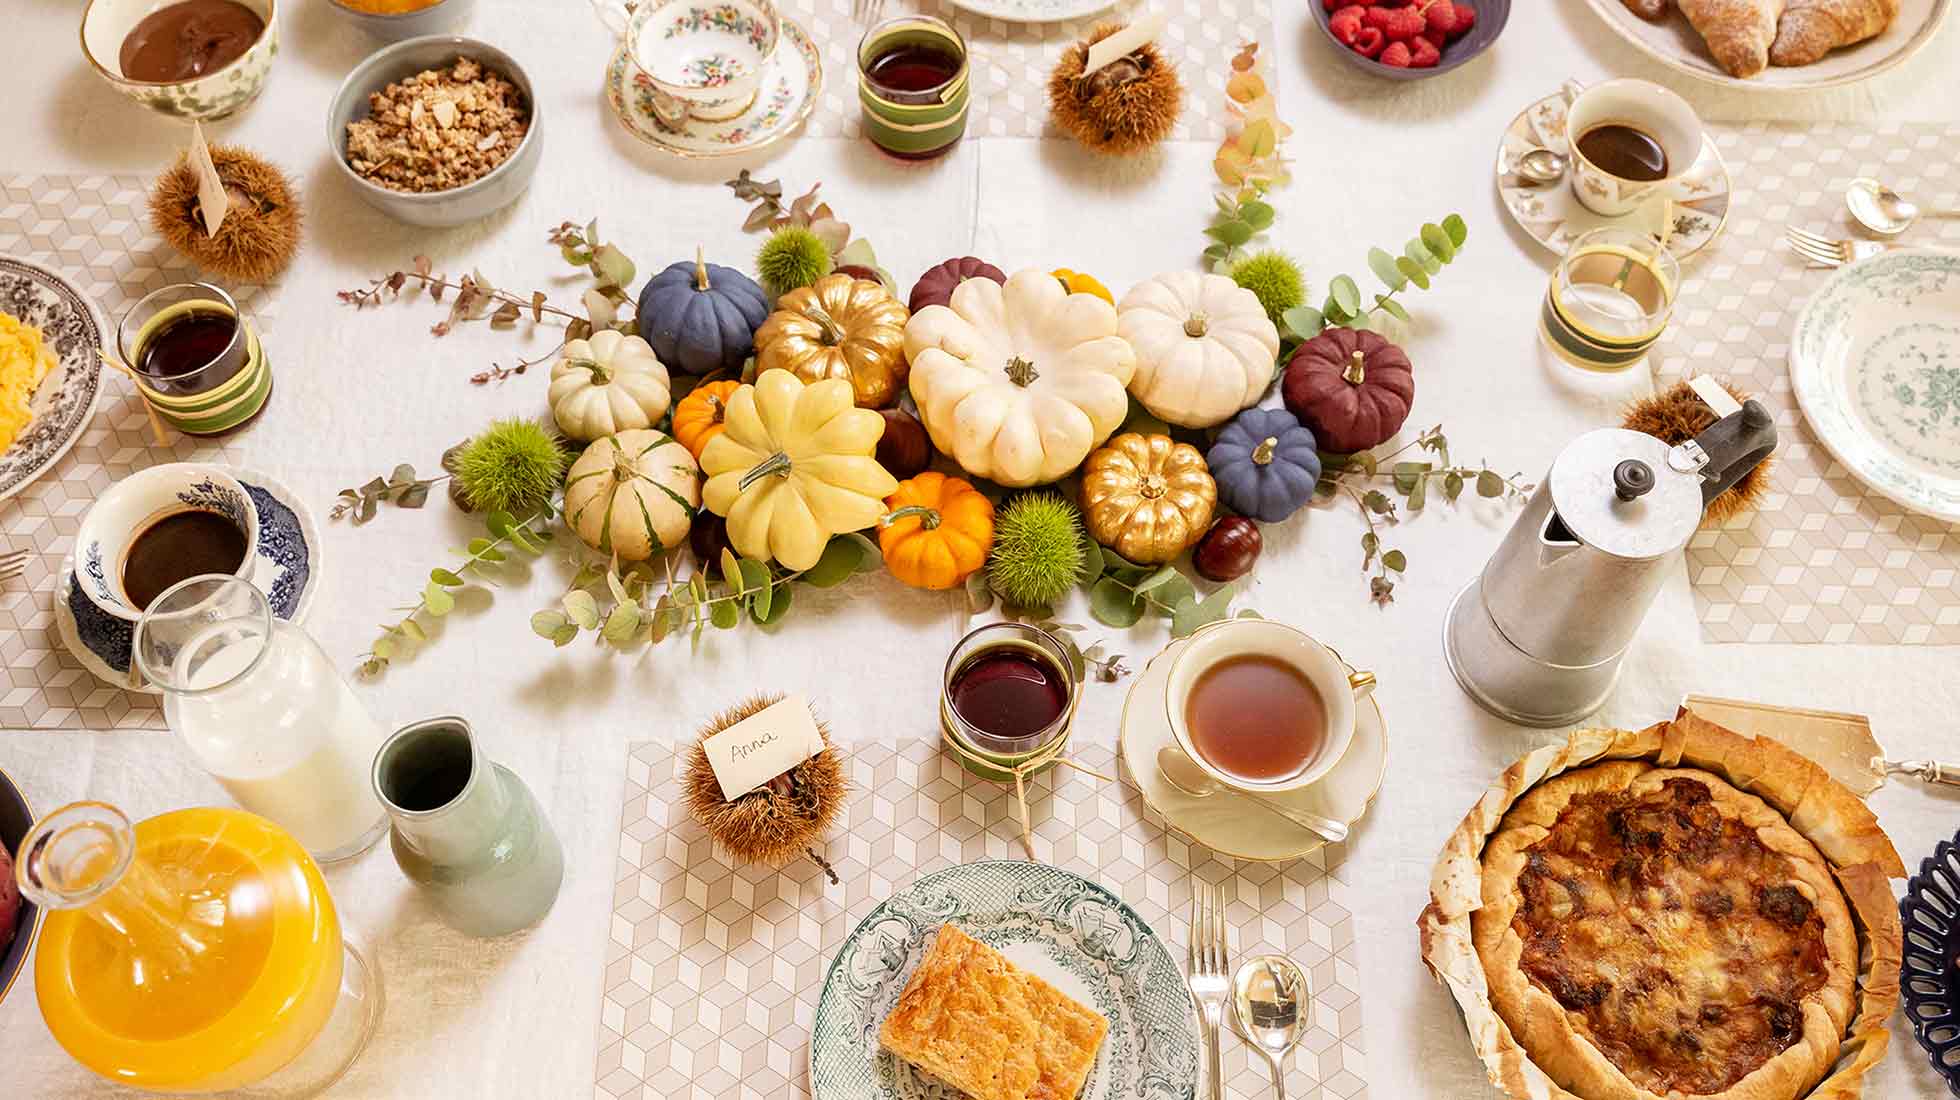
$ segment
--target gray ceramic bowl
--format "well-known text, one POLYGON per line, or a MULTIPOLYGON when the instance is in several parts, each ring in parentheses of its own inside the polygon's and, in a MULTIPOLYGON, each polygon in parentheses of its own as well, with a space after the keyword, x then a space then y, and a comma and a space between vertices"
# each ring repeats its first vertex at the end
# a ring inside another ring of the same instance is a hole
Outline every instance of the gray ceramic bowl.
POLYGON ((1362 55, 1335 39, 1328 23, 1332 14, 1321 0, 1309 0, 1309 5, 1330 47, 1352 64, 1378 76, 1403 81, 1424 79, 1446 73, 1485 51, 1502 33, 1510 14, 1511 0, 1463 0, 1476 10, 1476 21, 1468 33, 1447 44, 1437 65, 1429 68, 1396 68, 1362 55))
POLYGON ((379 39, 394 42, 417 37, 455 32, 467 22, 476 6, 476 0, 439 0, 429 7, 397 14, 381 14, 362 11, 349 6, 342 0, 330 0, 343 16, 379 39))
MULTIPOLYGON (((14 918, 12 940, 0 951, 0 1000, 4 1000, 23 975, 25 965, 38 929, 39 910, 34 904, 24 899, 14 918)), ((4 772, 0 772, 0 847, 10 855, 18 855, 21 842, 33 824, 33 816, 22 792, 4 772)))
POLYGON ((541 159, 543 118, 531 79, 515 59, 500 49, 464 36, 437 35, 406 40, 378 50, 353 68, 335 95, 329 112, 327 135, 330 153, 340 173, 366 202, 401 221, 424 227, 454 227, 486 216, 514 202, 529 185, 541 159), (458 56, 469 57, 503 74, 522 91, 531 111, 530 125, 516 152, 489 174, 465 186, 441 192, 411 193, 384 188, 361 177, 346 163, 346 126, 368 116, 368 96, 393 82, 452 63, 458 56))

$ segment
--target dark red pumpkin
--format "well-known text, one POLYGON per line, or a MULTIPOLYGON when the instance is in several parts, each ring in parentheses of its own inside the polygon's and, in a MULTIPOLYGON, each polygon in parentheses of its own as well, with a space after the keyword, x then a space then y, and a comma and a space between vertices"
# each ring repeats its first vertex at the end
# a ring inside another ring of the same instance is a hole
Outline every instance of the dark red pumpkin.
POLYGON ((1331 453, 1348 454, 1375 447, 1394 436, 1409 415, 1415 393, 1411 364, 1403 350, 1374 332, 1332 326, 1300 346, 1289 359, 1281 385, 1283 404, 1311 431, 1321 448, 1331 453))
POLYGON ((983 277, 1004 284, 1007 278, 1000 269, 975 257, 968 256, 948 260, 926 271, 915 284, 911 292, 908 307, 914 314, 928 305, 948 305, 954 289, 962 282, 970 278, 983 277))
POLYGON ((878 442, 875 454, 877 462, 896 479, 907 480, 924 471, 930 463, 933 451, 925 429, 918 419, 901 408, 886 408, 878 411, 885 421, 885 429, 878 442))

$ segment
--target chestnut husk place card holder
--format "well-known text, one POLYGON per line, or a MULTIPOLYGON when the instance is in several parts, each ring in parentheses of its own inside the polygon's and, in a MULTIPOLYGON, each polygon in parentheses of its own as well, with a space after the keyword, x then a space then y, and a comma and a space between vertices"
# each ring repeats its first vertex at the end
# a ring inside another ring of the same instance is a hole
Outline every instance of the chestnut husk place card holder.
POLYGON ((816 716, 804 696, 764 692, 721 712, 702 727, 693 745, 684 751, 683 797, 690 813, 723 852, 735 860, 779 869, 800 856, 813 860, 835 885, 838 876, 819 850, 827 833, 840 818, 849 788, 844 776, 843 755, 831 739, 827 725, 816 716))

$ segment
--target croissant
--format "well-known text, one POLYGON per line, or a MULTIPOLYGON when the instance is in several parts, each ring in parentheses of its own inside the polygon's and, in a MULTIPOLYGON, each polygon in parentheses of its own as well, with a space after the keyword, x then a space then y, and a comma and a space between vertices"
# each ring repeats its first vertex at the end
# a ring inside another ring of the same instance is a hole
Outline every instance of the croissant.
POLYGON ((1787 0, 1769 55, 1770 61, 1779 66, 1807 65, 1820 59, 1833 49, 1858 42, 1881 33, 1898 13, 1898 0, 1787 0))
POLYGON ((1754 76, 1768 66, 1770 46, 1776 38, 1779 19, 1786 6, 1786 0, 1678 0, 1678 6, 1694 28, 1705 40, 1712 55, 1723 68, 1740 79, 1754 76))

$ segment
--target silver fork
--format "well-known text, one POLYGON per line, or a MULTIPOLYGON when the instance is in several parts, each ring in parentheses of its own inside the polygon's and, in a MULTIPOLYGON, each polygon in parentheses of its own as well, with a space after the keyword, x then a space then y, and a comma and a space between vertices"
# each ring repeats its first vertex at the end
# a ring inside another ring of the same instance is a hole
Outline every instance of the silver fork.
POLYGON ((1205 1040, 1210 1100, 1223 1100, 1220 1045, 1225 1005, 1230 989, 1230 963, 1222 891, 1215 885, 1194 881, 1190 924, 1189 987, 1197 1004, 1205 1040))
POLYGON ((1834 267, 1867 259, 1887 251, 1889 246, 1880 242, 1845 239, 1832 239, 1790 225, 1786 230, 1786 239, 1793 250, 1816 265, 1834 267))
POLYGON ((885 0, 853 0, 853 17, 856 22, 864 24, 874 23, 880 18, 885 0))
POLYGON ((35 553, 30 548, 0 553, 0 582, 11 580, 21 575, 35 553))

